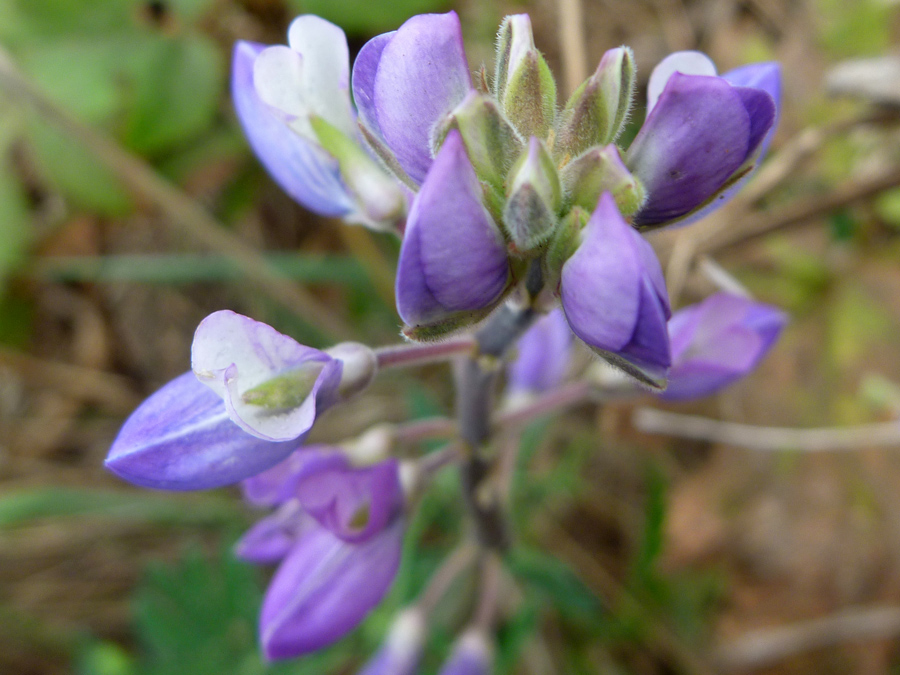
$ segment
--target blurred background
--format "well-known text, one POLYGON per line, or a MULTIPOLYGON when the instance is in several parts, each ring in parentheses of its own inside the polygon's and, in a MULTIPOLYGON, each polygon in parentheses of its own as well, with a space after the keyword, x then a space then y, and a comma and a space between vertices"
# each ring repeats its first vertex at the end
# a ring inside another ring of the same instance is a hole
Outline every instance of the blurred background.
MULTIPOLYGON (((778 59, 783 65, 785 85, 781 122, 769 159, 739 200, 695 227, 654 235, 676 305, 709 295, 725 268, 755 295, 790 312, 791 325, 759 371, 713 400, 666 406, 654 400, 580 408, 558 419, 535 421, 522 436, 522 465, 515 478, 516 551, 511 560, 520 591, 506 606, 497 655, 497 674, 899 673, 900 665, 900 422, 900 364, 900 56, 900 4, 895 0, 555 0, 492 3, 469 0, 0 0, 0 674, 349 675, 378 644, 394 610, 410 600, 462 531, 456 476, 446 471, 412 518, 402 572, 385 605, 348 639, 309 659, 267 667, 258 656, 254 624, 267 572, 234 561, 229 548, 254 517, 233 489, 190 495, 133 489, 104 472, 101 463, 121 423, 142 398, 187 368, 195 325, 212 310, 234 308, 319 347, 350 337, 380 346, 399 339, 392 289, 397 244, 388 238, 310 215, 275 187, 248 150, 231 108, 228 89, 230 49, 236 38, 281 44, 293 15, 317 12, 346 29, 353 53, 371 36, 398 26, 411 14, 454 9, 461 15, 470 65, 492 64, 494 35, 503 14, 527 11, 565 95, 594 68, 604 50, 624 43, 634 47, 643 89, 653 65, 674 49, 702 49, 725 71, 747 62, 778 59), (727 422, 680 438, 685 413, 727 422), (677 418, 655 416, 647 407, 677 413, 677 418)), ((450 413, 451 394, 446 366, 385 376, 362 398, 322 419, 315 438, 336 441, 375 422, 450 413)), ((435 632, 425 672, 432 672, 462 618, 451 606, 435 632)))

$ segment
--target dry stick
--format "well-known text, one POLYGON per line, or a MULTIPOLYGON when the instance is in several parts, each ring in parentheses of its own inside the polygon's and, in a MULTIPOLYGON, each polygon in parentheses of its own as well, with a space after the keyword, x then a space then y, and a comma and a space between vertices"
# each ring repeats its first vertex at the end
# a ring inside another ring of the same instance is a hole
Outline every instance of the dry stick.
POLYGON ((739 672, 765 667, 797 654, 841 643, 887 639, 900 635, 900 607, 874 607, 849 609, 827 617, 778 628, 755 630, 717 648, 714 653, 714 659, 717 666, 726 672, 739 672))
POLYGON ((91 151, 106 167, 110 169, 137 199, 153 205, 175 226, 195 241, 214 250, 229 255, 246 275, 273 298, 298 315, 305 317, 310 324, 335 338, 348 339, 353 335, 350 327, 319 303, 308 291, 283 279, 268 263, 263 256, 234 237, 201 206, 187 194, 158 175, 149 164, 124 150, 109 138, 77 120, 39 89, 20 72, 6 51, 0 48, 0 83, 8 92, 26 103, 47 121, 91 151))
POLYGON ((587 77, 587 56, 585 42, 583 14, 581 0, 559 0, 558 4, 559 14, 559 39, 565 83, 565 96, 571 95, 587 77))
POLYGON ((702 659, 685 646, 679 638, 624 588, 622 584, 599 563, 594 555, 573 538, 569 534, 554 517, 546 521, 555 537, 553 543, 558 554, 569 561, 587 586, 611 608, 626 606, 639 613, 640 618, 646 623, 649 631, 648 641, 652 642, 652 646, 665 653, 679 672, 695 675, 715 675, 713 669, 702 659))
POLYGON ((698 416, 672 413, 650 408, 638 408, 633 415, 632 422, 637 429, 643 432, 733 445, 755 450, 775 451, 782 450, 798 450, 807 452, 853 450, 863 447, 890 446, 900 446, 900 421, 869 424, 842 428, 838 427, 802 429, 758 426, 721 421, 698 416))

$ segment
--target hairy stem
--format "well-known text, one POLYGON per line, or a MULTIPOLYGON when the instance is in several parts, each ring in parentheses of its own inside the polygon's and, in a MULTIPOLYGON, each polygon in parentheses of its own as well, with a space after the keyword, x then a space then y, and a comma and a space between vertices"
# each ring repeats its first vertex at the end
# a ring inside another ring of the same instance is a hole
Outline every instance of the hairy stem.
POLYGON ((477 344, 475 337, 470 335, 442 342, 432 343, 413 343, 388 346, 374 349, 379 369, 418 366, 438 362, 450 360, 461 355, 471 354, 475 351, 477 344))

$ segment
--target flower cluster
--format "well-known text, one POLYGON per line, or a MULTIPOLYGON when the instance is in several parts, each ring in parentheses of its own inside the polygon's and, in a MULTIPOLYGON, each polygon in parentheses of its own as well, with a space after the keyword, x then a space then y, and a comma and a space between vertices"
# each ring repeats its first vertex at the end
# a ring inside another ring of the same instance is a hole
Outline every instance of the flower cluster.
MULTIPOLYGON (((300 16, 290 26, 287 47, 240 42, 234 48, 233 83, 234 106, 251 145, 272 176, 294 199, 314 211, 402 236, 396 283, 397 310, 411 344, 378 350, 348 342, 323 351, 304 346, 266 325, 226 310, 212 314, 197 327, 192 350, 192 369, 153 394, 125 423, 107 458, 106 467, 136 485, 172 490, 206 489, 241 482, 248 503, 271 510, 238 543, 237 554, 250 562, 279 565, 262 605, 260 637, 264 653, 274 659, 295 656, 328 645, 355 627, 388 591, 400 561, 405 519, 432 471, 449 462, 463 463, 474 514, 499 502, 485 486, 492 476, 478 447, 501 416, 491 419, 490 394, 497 367, 508 355, 506 415, 526 419, 573 399, 549 396, 569 379, 571 349, 578 341, 630 376, 629 394, 649 386, 671 401, 710 395, 751 371, 770 349, 786 320, 778 309, 725 293, 672 314, 660 264, 641 231, 695 220, 722 204, 750 175, 768 146, 778 116, 780 76, 777 64, 755 64, 718 76, 709 58, 697 52, 680 52, 665 59, 650 75, 646 118, 627 150, 615 145, 632 112, 636 79, 633 54, 624 46, 606 52, 595 72, 559 107, 555 80, 534 42, 528 15, 507 16, 499 30, 495 70, 489 78, 484 67, 472 78, 456 13, 418 16, 363 45, 351 73, 346 38, 339 28, 315 16, 300 16), (364 390, 381 368, 467 357, 469 378, 459 377, 460 418, 417 428, 467 441, 471 452, 462 459, 452 449, 401 463, 391 456, 403 433, 392 427, 376 428, 366 437, 332 446, 303 446, 317 415, 364 390)), ((433 601, 423 600, 400 614, 383 646, 363 670, 364 675, 416 673, 433 601)), ((487 674, 491 660, 489 606, 460 635, 441 674, 487 674)), ((482 549, 503 548, 481 537, 482 549)))

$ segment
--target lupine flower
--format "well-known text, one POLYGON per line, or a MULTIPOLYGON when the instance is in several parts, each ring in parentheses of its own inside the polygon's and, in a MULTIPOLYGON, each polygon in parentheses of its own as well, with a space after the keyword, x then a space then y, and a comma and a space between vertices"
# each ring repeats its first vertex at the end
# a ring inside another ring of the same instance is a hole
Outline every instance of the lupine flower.
POLYGON ((675 313, 669 324, 673 360, 668 388, 660 397, 669 400, 685 400, 711 395, 752 371, 769 351, 786 323, 786 315, 775 307, 726 293, 718 293, 697 304, 690 306, 675 313))
POLYGON ((509 364, 507 391, 512 396, 531 395, 549 390, 559 385, 565 376, 569 363, 573 335, 561 309, 556 308, 536 321, 518 341, 516 358, 509 364))
POLYGON ((388 227, 404 214, 406 197, 400 185, 368 156, 361 143, 349 92, 349 59, 346 37, 340 28, 316 16, 306 15, 293 20, 288 33, 289 46, 268 46, 240 41, 234 49, 232 87, 236 112, 254 151, 279 185, 298 202, 321 215, 338 216, 377 228, 388 227))
POLYGON ((382 646, 357 675, 417 675, 425 634, 426 622, 420 611, 414 608, 405 610, 396 617, 382 646))
POLYGON ((176 378, 147 399, 125 422, 107 457, 106 467, 127 481, 146 487, 176 490, 208 489, 234 483, 274 466, 299 447, 315 420, 327 407, 361 389, 374 376, 374 356, 369 348, 351 343, 336 346, 330 354, 304 346, 266 325, 227 310, 210 315, 198 326, 192 351, 193 371, 176 378))
POLYGON ((390 460, 365 468, 353 468, 339 449, 317 446, 299 452, 245 485, 245 492, 259 502, 276 505, 279 509, 248 531, 236 547, 239 556, 254 563, 282 561, 266 593, 260 617, 260 639, 266 656, 272 659, 290 658, 324 647, 352 630, 384 596, 398 569, 404 528, 402 513, 404 499, 396 460, 390 460))
POLYGON ((477 629, 469 629, 457 641, 448 659, 439 671, 439 675, 487 675, 491 672, 492 656, 492 649, 484 632, 477 629))
POLYGON ((396 291, 398 311, 409 328, 407 335, 426 337, 431 333, 443 333, 482 317, 496 305, 508 285, 510 269, 503 237, 481 200, 482 188, 467 156, 459 132, 453 129, 448 135, 411 209, 397 270, 396 291))
POLYGON ((718 77, 713 63, 700 52, 678 52, 667 57, 654 69, 649 82, 647 118, 626 154, 626 163, 645 188, 648 198, 633 219, 640 228, 691 222, 724 203, 744 177, 748 175, 768 145, 777 118, 780 99, 780 69, 775 63, 754 64, 718 77))
POLYGON ((581 242, 562 267, 559 290, 563 311, 572 331, 593 350, 643 383, 656 388, 663 388, 670 363, 669 342, 666 326, 670 313, 668 297, 659 263, 651 247, 621 216, 611 195, 605 192, 581 235, 581 242))

